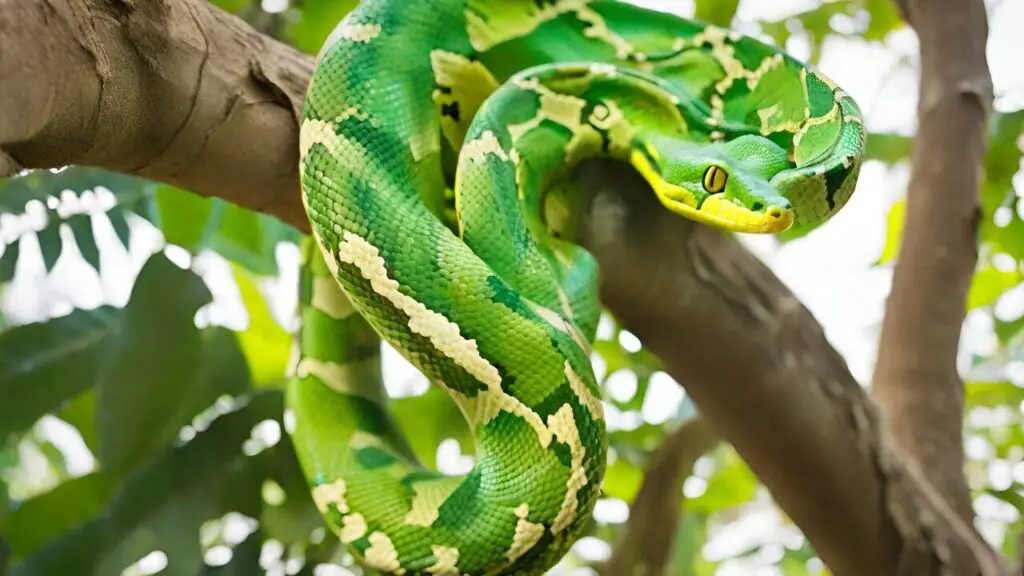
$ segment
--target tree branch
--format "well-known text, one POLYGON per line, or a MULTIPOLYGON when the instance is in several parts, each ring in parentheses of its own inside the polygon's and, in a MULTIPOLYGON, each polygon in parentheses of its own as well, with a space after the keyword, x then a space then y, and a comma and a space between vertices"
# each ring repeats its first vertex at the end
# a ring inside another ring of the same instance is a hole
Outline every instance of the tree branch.
POLYGON ((970 522, 974 515, 964 471, 962 428, 964 404, 962 383, 956 363, 967 297, 977 259, 976 238, 979 214, 979 186, 986 141, 986 120, 994 96, 985 53, 989 25, 982 0, 966 2, 947 0, 924 2, 901 0, 898 5, 919 36, 921 63, 918 115, 919 127, 911 157, 912 173, 909 185, 904 232, 882 330, 873 390, 886 415, 886 423, 894 441, 907 451, 964 522, 970 522))
MULTIPOLYGON (((584 244, 596 254, 603 271, 602 298, 612 311, 657 354, 677 381, 684 382, 705 418, 722 437, 732 443, 837 576, 937 575, 947 561, 968 567, 961 574, 996 574, 994 553, 928 495, 928 485, 913 476, 885 440, 873 407, 809 313, 771 272, 726 234, 689 223, 663 210, 644 181, 632 170, 609 162, 589 162, 579 173, 580 184, 594 192, 585 211, 584 244)), ((109 0, 0 0, 0 85, 19 88, 0 92, 0 152, 13 163, 35 168, 82 164, 137 174, 274 215, 308 231, 298 192, 296 119, 313 61, 199 0, 116 2, 109 0)))

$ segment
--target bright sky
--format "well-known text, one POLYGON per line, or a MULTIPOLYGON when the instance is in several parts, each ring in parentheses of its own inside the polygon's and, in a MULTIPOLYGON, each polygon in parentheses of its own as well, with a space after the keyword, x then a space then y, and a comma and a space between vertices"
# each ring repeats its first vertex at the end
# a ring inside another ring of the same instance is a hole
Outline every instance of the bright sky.
MULTIPOLYGON (((872 267, 884 244, 887 209, 903 191, 909 175, 904 167, 888 170, 874 162, 863 169, 857 190, 848 206, 824 227, 805 238, 777 248, 771 238, 748 236, 745 240, 817 317, 833 345, 844 355, 854 375, 864 384, 870 379, 884 303, 890 284, 890 270, 872 267)), ((91 307, 103 302, 124 304, 132 279, 148 255, 159 246, 160 236, 147 225, 139 224, 129 255, 119 248, 106 218, 94 217, 95 229, 103 250, 102 276, 83 266, 75 253, 65 255, 48 281, 33 236, 24 238, 18 279, 0 298, 7 321, 13 324, 36 321, 68 310, 71 305, 91 307)), ((855 97, 865 112, 869 129, 913 134, 915 114, 916 72, 903 61, 916 61, 916 36, 906 30, 890 35, 883 44, 867 45, 862 42, 831 38, 825 43, 819 68, 855 97)), ((989 0, 991 19, 989 56, 999 111, 1024 107, 1024 69, 1017 58, 1024 52, 1024 35, 1010 24, 1024 22, 1024 0, 989 0)), ((784 528, 777 514, 753 509, 742 527, 730 526, 704 550, 709 557, 726 556, 752 542, 775 542, 777 547, 800 538, 784 528)), ((228 270, 218 257, 202 257, 200 263, 220 306, 210 310, 210 318, 237 328, 244 325, 228 270)), ((627 426, 641 418, 657 422, 672 418, 685 394, 669 377, 658 375, 641 414, 617 416, 617 425, 627 426)), ((773 20, 817 6, 817 0, 778 0, 771 2, 742 0, 734 24, 747 33, 753 20, 773 20)), ((392 352, 386 368, 389 390, 397 394, 414 393, 424 385, 410 365, 392 352)), ((271 285, 275 307, 283 313, 292 308, 295 295, 295 270, 286 267, 287 273, 271 285)), ((0 238, 10 239, 19 229, 40 227, 43 223, 38 209, 31 209, 26 219, 0 214, 0 238)), ((635 0, 637 4, 685 15, 693 14, 693 0, 635 0)), ((971 347, 991 345, 985 322, 969 321, 964 341, 971 347)), ((469 464, 450 443, 441 449, 444 468, 455 472, 469 464)), ((753 563, 720 572, 724 576, 742 574, 771 575, 777 573, 753 563)), ((618 503, 604 503, 598 513, 609 520, 623 520, 627 512, 618 503)), ((581 554, 601 557, 609 552, 604 544, 588 539, 578 547, 581 554)), ((81 208, 89 211, 109 204, 110 198, 102 194, 83 198, 81 208)), ((795 36, 786 48, 799 58, 808 56, 807 44, 795 36)), ((636 382, 621 374, 611 393, 626 391, 636 382)), ((296 255, 293 250, 281 250, 282 263, 293 266, 296 255)), ((92 467, 91 457, 76 465, 80 473, 92 467)), ((1024 176, 1018 172, 1016 190, 1024 195, 1024 176)), ((63 437, 74 453, 83 445, 63 437)))

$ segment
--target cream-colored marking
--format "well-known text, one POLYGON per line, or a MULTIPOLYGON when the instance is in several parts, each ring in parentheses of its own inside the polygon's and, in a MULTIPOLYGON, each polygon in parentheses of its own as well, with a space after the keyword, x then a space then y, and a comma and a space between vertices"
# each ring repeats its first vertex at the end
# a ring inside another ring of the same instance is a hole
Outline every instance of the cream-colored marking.
POLYGON ((343 525, 339 533, 339 538, 343 544, 349 544, 363 537, 366 533, 368 529, 367 523, 362 515, 358 513, 352 513, 343 517, 342 521, 343 525))
POLYGON ((348 445, 350 448, 356 450, 373 447, 381 447, 384 445, 382 440, 379 436, 360 430, 355 430, 352 434, 349 440, 348 445))
POLYGON ((312 375, 334 390, 341 393, 360 397, 380 404, 385 401, 384 394, 380 386, 366 386, 367 377, 379 371, 380 358, 376 357, 372 359, 342 364, 322 360, 306 356, 301 359, 296 370, 296 374, 300 379, 312 375))
POLYGON ((570 471, 562 506, 552 524, 551 530, 553 534, 557 534, 566 528, 576 517, 579 504, 577 494, 588 482, 583 465, 583 459, 585 455, 585 449, 582 444, 571 407, 567 404, 561 407, 555 414, 549 416, 548 425, 560 442, 569 446, 571 457, 570 471))
POLYGON ((542 524, 530 522, 527 518, 529 513, 529 506, 526 502, 518 506, 514 512, 518 519, 516 526, 512 544, 506 554, 507 559, 510 564, 514 562, 520 557, 530 550, 540 539, 543 536, 544 528, 542 524))
POLYGON ((366 565, 372 568, 383 571, 390 571, 400 575, 406 571, 399 564, 398 553, 390 539, 387 535, 379 531, 375 531, 369 535, 370 546, 365 552, 364 557, 364 561, 366 565))
POLYGON ((345 39, 361 42, 368 42, 379 35, 381 28, 378 24, 353 24, 343 21, 333 29, 325 41, 316 58, 316 63, 318 63, 334 44, 340 40, 345 39))
POLYGON ((335 319, 340 320, 346 318, 356 311, 350 300, 341 290, 336 281, 332 278, 318 276, 313 278, 312 294, 311 303, 314 308, 335 319))
POLYGON ((514 143, 525 134, 538 126, 545 119, 561 125, 566 128, 573 134, 565 149, 565 165, 570 166, 575 164, 577 157, 585 152, 588 146, 594 146, 600 144, 600 135, 593 127, 583 122, 582 114, 587 104, 583 99, 570 95, 558 93, 541 84, 535 77, 526 79, 518 79, 514 82, 521 89, 536 92, 539 96, 539 110, 533 118, 524 122, 507 127, 514 143))
POLYGON ((564 366, 564 372, 571 388, 576 395, 588 409, 592 417, 596 420, 600 420, 604 418, 604 413, 603 406, 599 398, 595 396, 583 380, 576 374, 567 359, 564 366))
POLYGON ((604 20, 597 12, 588 7, 582 7, 576 10, 577 19, 588 25, 584 30, 584 36, 601 40, 615 49, 617 58, 623 60, 634 54, 638 62, 646 62, 646 55, 642 53, 637 53, 635 49, 628 41, 611 31, 604 20))
POLYGON ((334 504, 340 514, 347 514, 349 510, 345 497, 347 488, 343 479, 338 479, 330 483, 321 484, 313 488, 311 495, 317 507, 321 513, 327 513, 329 504, 334 504))
POLYGON ((472 161, 479 162, 483 161, 489 153, 505 161, 510 161, 509 157, 492 131, 488 129, 483 132, 477 139, 467 142, 464 146, 460 156, 472 161))
POLYGON ((368 42, 378 36, 382 30, 381 25, 374 23, 368 24, 343 24, 338 27, 339 33, 339 37, 343 39, 349 39, 355 42, 368 42))
POLYGON ((421 303, 399 291, 399 283, 388 277, 385 264, 376 247, 357 234, 346 231, 343 240, 338 247, 338 258, 343 262, 355 265, 365 279, 369 280, 374 291, 409 316, 409 327, 415 333, 430 339, 434 346, 465 369, 481 382, 500 387, 501 379, 497 369, 481 356, 474 340, 468 340, 461 335, 458 326, 439 313, 429 310, 421 303))
POLYGON ((460 484, 448 477, 435 480, 428 480, 418 481, 412 484, 415 494, 412 500, 410 511, 406 514, 405 523, 409 525, 428 527, 438 518, 440 507, 460 484))
POLYGON ((433 93, 433 99, 439 111, 443 105, 457 104, 460 114, 458 122, 449 116, 441 116, 441 124, 442 130, 454 149, 458 150, 462 147, 465 134, 471 120, 487 97, 499 87, 499 83, 487 68, 480 61, 472 61, 462 55, 441 50, 433 50, 430 55, 432 69, 434 73, 435 83, 440 87, 449 88, 448 93, 437 88, 433 93))
POLYGON ((459 558, 459 552, 457 548, 437 545, 431 545, 432 552, 437 559, 436 563, 426 569, 427 572, 441 576, 459 576, 459 572, 456 566, 459 558))
POLYGON ((468 34, 471 45, 481 53, 491 47, 511 39, 521 37, 533 31, 536 27, 565 13, 577 11, 584 7, 590 0, 557 0, 540 8, 533 2, 521 2, 519 6, 503 2, 499 3, 492 0, 485 0, 478 2, 471 2, 464 14, 468 34), (492 10, 501 12, 495 18, 490 14, 492 10), (492 25, 491 21, 501 23, 496 27, 492 25))
POLYGON ((463 337, 458 326, 439 313, 429 310, 421 303, 399 291, 399 283, 388 277, 384 260, 380 257, 377 248, 355 233, 346 231, 338 249, 338 258, 343 262, 355 265, 365 279, 370 281, 372 289, 409 317, 409 327, 415 333, 428 338, 439 351, 465 369, 468 373, 487 386, 487 390, 472 398, 450 391, 462 404, 462 409, 470 416, 471 426, 489 422, 503 410, 524 418, 536 431, 542 447, 547 447, 551 440, 551 433, 544 425, 540 417, 518 399, 505 393, 501 388, 501 376, 497 369, 482 357, 475 341, 463 337))
MULTIPOLYGON (((323 145, 337 164, 334 168, 340 173, 356 175, 372 182, 392 186, 397 186, 394 180, 394 175, 383 169, 382 165, 371 160, 367 150, 362 144, 336 132, 335 124, 323 121, 306 119, 302 124, 300 131, 300 153, 304 158, 314 144, 323 145)), ((341 235, 340 227, 336 227, 335 233, 341 235)))

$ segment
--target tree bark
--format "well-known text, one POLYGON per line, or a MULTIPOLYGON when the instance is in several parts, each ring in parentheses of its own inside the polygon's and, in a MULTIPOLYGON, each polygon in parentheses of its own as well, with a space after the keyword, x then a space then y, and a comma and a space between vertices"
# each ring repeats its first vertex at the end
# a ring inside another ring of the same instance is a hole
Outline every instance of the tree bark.
MULTIPOLYGON (((604 271, 601 292, 605 303, 665 364, 669 373, 683 383, 714 431, 732 443, 837 576, 940 575, 946 565, 963 566, 954 575, 1001 575, 1000 558, 942 501, 887 440, 875 408, 826 339, 818 323, 773 274, 727 234, 689 223, 662 210, 647 185, 631 169, 607 162, 589 162, 579 172, 579 182, 593 193, 585 209, 584 244, 595 253, 604 271)), ((201 0, 0 0, 0 119, 0 160, 9 174, 18 169, 84 164, 143 176, 274 215, 304 231, 308 229, 297 191, 298 116, 313 60, 256 32, 201 0)))
POLYGON ((967 297, 977 259, 976 236, 979 213, 979 186, 986 143, 986 120, 994 95, 985 52, 988 33, 986 9, 982 0, 915 2, 902 0, 898 3, 904 16, 918 33, 921 59, 918 112, 919 127, 911 157, 912 170, 907 197, 905 225, 880 340, 878 358, 872 390, 884 411, 886 424, 894 441, 906 450, 961 519, 970 523, 973 513, 969 490, 965 478, 962 427, 964 409, 963 388, 956 362, 967 297))

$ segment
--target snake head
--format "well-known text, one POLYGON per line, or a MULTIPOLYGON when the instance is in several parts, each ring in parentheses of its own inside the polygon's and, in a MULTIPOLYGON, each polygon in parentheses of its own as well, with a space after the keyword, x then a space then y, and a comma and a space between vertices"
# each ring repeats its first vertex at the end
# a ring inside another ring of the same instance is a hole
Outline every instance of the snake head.
POLYGON ((662 204, 671 211, 695 221, 730 231, 750 233, 781 233, 793 224, 794 212, 791 203, 769 184, 771 176, 789 166, 785 151, 767 139, 757 136, 741 136, 728 142, 696 144, 670 138, 651 138, 642 146, 634 146, 631 162, 651 185, 662 204))

